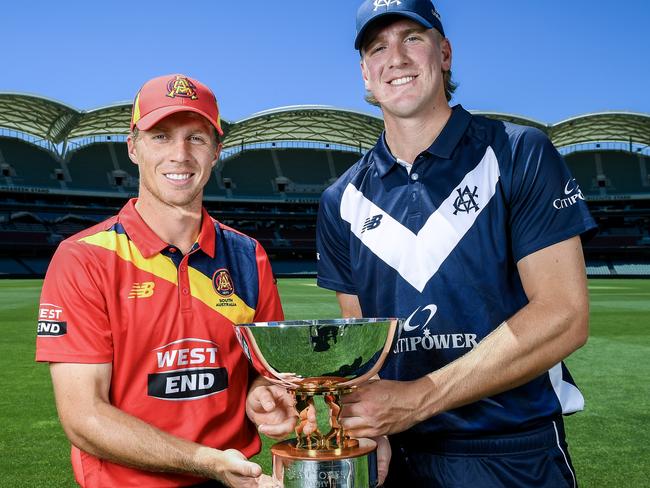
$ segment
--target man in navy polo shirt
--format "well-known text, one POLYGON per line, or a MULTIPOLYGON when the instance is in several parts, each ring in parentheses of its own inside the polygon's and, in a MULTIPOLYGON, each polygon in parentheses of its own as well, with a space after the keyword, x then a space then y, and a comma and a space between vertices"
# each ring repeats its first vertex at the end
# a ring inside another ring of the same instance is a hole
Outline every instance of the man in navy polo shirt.
POLYGON ((584 401, 562 360, 586 342, 588 334, 588 298, 580 235, 595 229, 579 186, 546 136, 538 130, 471 115, 459 105, 450 108, 452 49, 436 10, 429 0, 366 0, 358 10, 355 46, 361 53, 361 69, 369 100, 381 106, 386 128, 375 146, 322 195, 317 232, 319 286, 336 291, 343 316, 395 316, 404 318, 392 352, 381 373, 382 380, 366 385, 344 399, 342 426, 357 438, 389 434, 393 451, 387 486, 550 487, 577 486, 565 440, 562 415, 582 410, 584 401))

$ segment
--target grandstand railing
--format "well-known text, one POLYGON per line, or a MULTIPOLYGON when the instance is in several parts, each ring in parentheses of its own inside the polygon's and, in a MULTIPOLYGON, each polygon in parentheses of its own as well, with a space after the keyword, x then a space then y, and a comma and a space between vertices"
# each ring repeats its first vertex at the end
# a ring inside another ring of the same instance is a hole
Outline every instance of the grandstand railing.
POLYGON ((110 135, 101 135, 85 137, 81 139, 70 140, 67 144, 66 155, 71 152, 79 149, 86 146, 97 143, 112 142, 126 142, 128 135, 120 134, 110 135))
POLYGON ((17 131, 10 129, 0 127, 0 137, 5 137, 19 139, 32 144, 43 148, 51 152, 58 154, 60 147, 45 139, 39 138, 23 132, 17 131))
POLYGON ((254 143, 250 144, 244 143, 237 146, 229 147, 221 151, 220 160, 227 159, 239 153, 247 150, 260 149, 292 148, 303 149, 307 148, 311 149, 334 150, 356 153, 360 155, 366 153, 360 147, 335 143, 325 143, 310 141, 272 141, 274 142, 254 143))
POLYGON ((576 144, 565 146, 558 148, 558 152, 563 155, 571 154, 575 152, 594 151, 602 150, 609 151, 623 151, 635 154, 640 154, 650 156, 650 146, 632 142, 612 141, 607 142, 593 142, 576 144))

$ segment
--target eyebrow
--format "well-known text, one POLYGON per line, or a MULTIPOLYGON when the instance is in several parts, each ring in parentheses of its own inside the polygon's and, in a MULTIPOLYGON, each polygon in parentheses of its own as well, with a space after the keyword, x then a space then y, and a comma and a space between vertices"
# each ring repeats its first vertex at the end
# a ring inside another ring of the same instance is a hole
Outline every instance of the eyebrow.
MULTIPOLYGON (((402 37, 406 37, 414 33, 422 33, 428 30, 424 26, 416 25, 418 26, 409 27, 405 29, 399 31, 398 34, 402 37)), ((373 45, 383 40, 381 33, 377 33, 368 43, 367 41, 364 51, 368 49, 373 45)))

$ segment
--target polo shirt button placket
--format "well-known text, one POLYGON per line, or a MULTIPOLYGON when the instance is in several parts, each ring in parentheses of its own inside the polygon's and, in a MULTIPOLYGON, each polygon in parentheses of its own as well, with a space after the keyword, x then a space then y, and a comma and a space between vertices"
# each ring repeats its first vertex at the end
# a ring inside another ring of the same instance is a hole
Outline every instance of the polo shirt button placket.
POLYGON ((178 279, 180 290, 181 311, 191 311, 191 299, 190 286, 187 261, 190 255, 185 255, 178 268, 178 279))

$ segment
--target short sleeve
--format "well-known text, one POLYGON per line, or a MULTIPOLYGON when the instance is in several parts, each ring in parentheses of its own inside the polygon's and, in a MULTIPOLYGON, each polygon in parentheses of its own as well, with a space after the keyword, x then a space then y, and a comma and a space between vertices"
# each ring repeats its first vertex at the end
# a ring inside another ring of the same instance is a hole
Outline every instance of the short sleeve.
POLYGON ((259 322, 280 321, 284 319, 283 311, 275 279, 266 252, 258 241, 256 244, 256 258, 259 278, 258 281, 259 284, 258 303, 256 307, 254 320, 259 322))
POLYGON ((105 298, 101 285, 101 275, 99 265, 81 244, 65 241, 60 245, 50 263, 42 288, 38 317, 36 348, 36 361, 87 363, 106 363, 113 361, 113 348, 111 328, 108 318, 105 298))
POLYGON ((513 141, 513 168, 510 194, 510 224, 515 262, 534 252, 577 235, 590 235, 596 230, 596 225, 589 212, 582 192, 563 159, 547 137, 541 131, 526 127, 513 141))
POLYGON ((356 286, 352 279, 349 241, 350 237, 350 230, 340 216, 339 205, 339 200, 336 196, 337 194, 331 187, 323 193, 320 201, 316 234, 317 260, 317 286, 336 291, 351 294, 358 294, 356 286))

